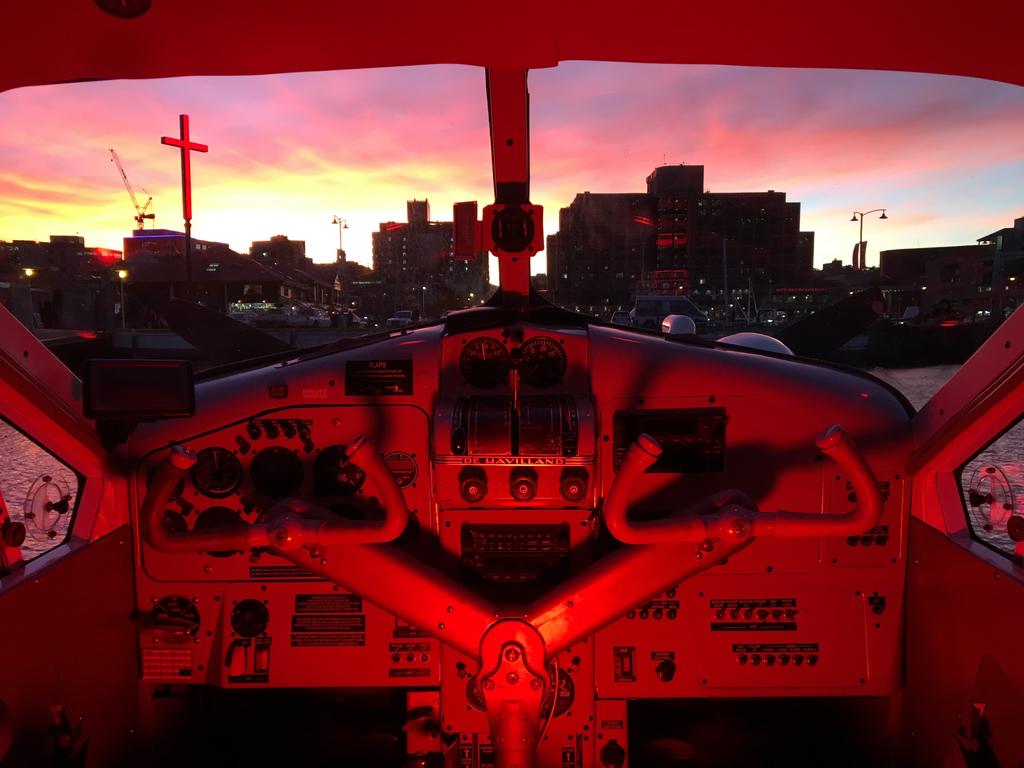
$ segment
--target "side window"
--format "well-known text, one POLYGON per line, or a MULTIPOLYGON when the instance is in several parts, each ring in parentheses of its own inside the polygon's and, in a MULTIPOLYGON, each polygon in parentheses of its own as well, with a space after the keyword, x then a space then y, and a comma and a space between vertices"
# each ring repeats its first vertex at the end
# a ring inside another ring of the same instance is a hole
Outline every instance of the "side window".
POLYGON ((1024 552, 1024 481, 1024 422, 1019 419, 1010 428, 986 446, 960 469, 959 482, 969 527, 974 538, 1019 563, 1024 552))
POLYGON ((43 554, 66 541, 70 535, 72 522, 83 483, 75 471, 0 416, 0 495, 12 522, 24 524, 26 536, 20 548, 22 558, 27 561, 43 554))

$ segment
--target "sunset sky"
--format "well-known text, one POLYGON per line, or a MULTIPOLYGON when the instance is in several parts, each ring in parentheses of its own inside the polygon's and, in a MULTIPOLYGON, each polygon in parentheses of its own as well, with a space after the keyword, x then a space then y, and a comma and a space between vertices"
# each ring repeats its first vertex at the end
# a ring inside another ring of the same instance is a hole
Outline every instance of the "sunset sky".
MULTIPOLYGON (((251 241, 281 234, 307 241, 307 253, 319 262, 333 259, 339 236, 332 214, 348 219, 344 245, 351 259, 371 263, 370 233, 383 221, 405 221, 405 200, 429 197, 433 219, 450 219, 453 201, 493 199, 483 71, 472 67, 437 66, 241 78, 204 78, 86 83, 16 90, 0 94, 0 240, 46 240, 50 234, 82 234, 89 245, 117 248, 132 226, 132 208, 106 148, 115 147, 142 202, 152 194, 157 227, 181 228, 178 151, 160 145, 160 135, 177 135, 178 113, 190 113, 194 140, 211 145, 210 154, 194 156, 194 235, 247 251, 251 241)), ((803 204, 802 228, 816 232, 815 265, 837 258, 847 261, 858 234, 850 212, 888 206, 889 221, 865 220, 869 265, 876 264, 878 249, 970 243, 1024 215, 1024 89, 970 78, 873 72, 574 63, 530 73, 532 116, 532 199, 545 207, 547 233, 557 229, 557 212, 579 192, 643 191, 646 174, 662 162, 705 165, 705 185, 714 192, 778 190, 803 204)), ((544 271, 543 254, 534 260, 534 272, 544 271)))

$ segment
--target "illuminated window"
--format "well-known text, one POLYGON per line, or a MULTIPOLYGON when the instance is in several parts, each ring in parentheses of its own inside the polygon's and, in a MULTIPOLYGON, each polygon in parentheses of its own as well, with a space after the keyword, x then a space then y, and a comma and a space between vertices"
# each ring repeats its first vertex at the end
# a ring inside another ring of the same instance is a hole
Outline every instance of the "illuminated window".
POLYGON ((0 416, 0 495, 12 521, 25 524, 26 537, 21 549, 23 560, 29 560, 48 552, 68 539, 82 484, 80 477, 67 465, 29 438, 0 416))

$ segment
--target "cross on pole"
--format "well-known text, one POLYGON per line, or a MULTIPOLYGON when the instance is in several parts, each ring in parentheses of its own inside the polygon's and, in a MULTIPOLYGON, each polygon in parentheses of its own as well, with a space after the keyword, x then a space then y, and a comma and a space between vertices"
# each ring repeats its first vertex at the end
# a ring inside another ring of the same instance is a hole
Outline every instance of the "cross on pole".
POLYGON ((161 137, 161 143, 179 148, 181 153, 182 197, 185 234, 186 290, 191 295, 192 283, 192 265, 191 220, 192 216, 191 195, 191 176, 190 151, 208 152, 208 146, 191 141, 189 134, 189 116, 185 114, 180 114, 180 138, 168 137, 161 137))

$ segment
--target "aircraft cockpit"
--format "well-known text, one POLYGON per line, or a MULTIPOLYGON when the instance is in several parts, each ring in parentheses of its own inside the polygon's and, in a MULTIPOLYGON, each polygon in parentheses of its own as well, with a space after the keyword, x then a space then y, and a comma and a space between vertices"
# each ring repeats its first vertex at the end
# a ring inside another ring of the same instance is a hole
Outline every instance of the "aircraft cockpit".
MULTIPOLYGON (((697 765, 1010 765, 1024 757, 1016 692, 1024 683, 1017 645, 1024 588, 1019 559, 1024 527, 1009 479, 982 453, 1018 422, 1021 411, 1020 313, 1013 314, 922 409, 895 387, 866 371, 801 356, 766 336, 699 334, 693 317, 668 316, 663 329, 625 326, 552 305, 532 285, 530 266, 556 216, 531 201, 529 69, 502 62, 482 69, 480 95, 487 100, 495 201, 454 229, 454 250, 495 256, 500 288, 484 302, 428 320, 310 349, 289 349, 196 374, 189 362, 167 359, 93 359, 77 377, 29 330, 0 308, 0 443, 32 461, 32 471, 0 491, 0 765, 392 765, 410 768, 612 768, 697 765)), ((175 310, 226 334, 230 327, 180 303, 175 310)))

